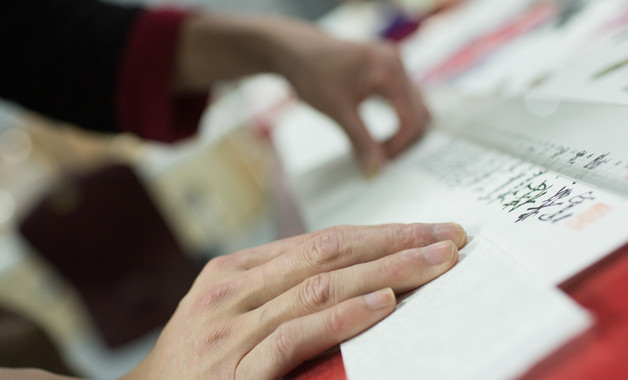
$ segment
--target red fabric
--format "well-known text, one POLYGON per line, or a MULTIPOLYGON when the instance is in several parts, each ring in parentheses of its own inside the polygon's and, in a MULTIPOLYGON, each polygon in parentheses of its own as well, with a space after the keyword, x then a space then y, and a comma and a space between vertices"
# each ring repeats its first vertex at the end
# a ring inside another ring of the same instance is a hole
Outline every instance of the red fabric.
MULTIPOLYGON (((570 343, 531 369, 522 379, 527 380, 578 380, 601 379, 628 379, 628 315, 628 244, 602 262, 563 286, 564 290, 574 299, 593 313, 596 319, 596 324, 589 332, 570 343)), ((288 378, 301 380, 346 379, 340 351, 332 356, 301 366, 291 374, 288 378)))
POLYGON ((625 246, 617 252, 569 285, 565 289, 575 300, 595 314, 596 323, 592 330, 578 341, 573 342, 532 369, 524 379, 529 380, 628 379, 628 309, 628 246, 625 246))
POLYGON ((175 97, 173 89, 175 64, 179 32, 183 21, 190 13, 184 11, 169 9, 144 11, 138 18, 133 28, 122 60, 116 93, 116 111, 121 128, 144 138, 166 142, 172 142, 190 136, 196 132, 199 120, 207 104, 207 95, 180 96, 175 97))
POLYGON ((332 380, 342 380, 346 379, 346 374, 344 368, 340 351, 333 354, 308 361, 293 371, 287 378, 291 379, 308 380, 315 380, 319 379, 332 380))

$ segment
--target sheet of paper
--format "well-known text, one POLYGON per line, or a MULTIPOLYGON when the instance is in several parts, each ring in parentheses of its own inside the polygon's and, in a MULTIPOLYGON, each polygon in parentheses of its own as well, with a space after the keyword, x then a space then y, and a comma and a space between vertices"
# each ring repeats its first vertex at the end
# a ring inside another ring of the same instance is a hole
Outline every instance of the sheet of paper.
POLYGON ((475 93, 496 93, 512 95, 524 93, 555 76, 561 76, 574 64, 570 58, 590 45, 592 38, 604 24, 615 18, 619 12, 626 9, 626 3, 621 0, 607 0, 603 1, 575 2, 561 2, 562 8, 553 19, 540 27, 511 40, 486 59, 479 65, 464 73, 455 83, 457 89, 475 93))
POLYGON ((428 71, 433 70, 450 57, 481 36, 494 30, 511 18, 524 11, 530 4, 532 0, 513 0, 509 1, 497 0, 477 0, 464 2, 461 6, 430 19, 416 34, 405 40, 401 46, 404 64, 417 80, 423 77, 428 71))
POLYGON ((435 135, 430 139, 441 146, 428 153, 418 154, 412 162, 416 165, 415 175, 425 178, 428 174, 437 180, 442 190, 438 204, 448 202, 455 207, 457 216, 453 220, 470 220, 476 225, 481 226, 483 234, 503 248, 511 256, 549 283, 558 284, 566 280, 621 246, 628 240, 628 235, 622 227, 628 223, 628 200, 607 191, 589 186, 527 161, 477 145, 466 140, 443 135, 435 135))
POLYGON ((439 124, 455 135, 489 148, 538 165, 592 186, 611 191, 628 198, 628 152, 625 148, 628 144, 628 131, 625 127, 625 121, 628 117, 628 108, 612 104, 596 104, 562 101, 558 99, 530 95, 523 98, 502 99, 488 97, 464 98, 450 107, 459 108, 465 105, 466 113, 449 113, 439 124))
MULTIPOLYGON (((452 119, 452 126, 432 130, 421 142, 372 180, 364 179, 350 154, 349 143, 339 129, 325 117, 301 105, 295 105, 282 115, 274 139, 307 229, 314 230, 340 224, 365 224, 457 221, 476 238, 466 251, 468 256, 451 271, 408 298, 393 316, 344 346, 343 355, 347 372, 352 379, 397 378, 463 379, 486 378, 512 378, 586 328, 589 322, 584 312, 553 287, 606 255, 628 240, 624 227, 628 222, 628 199, 616 193, 578 181, 525 159, 528 141, 520 147, 508 129, 518 125, 484 124, 485 132, 496 138, 485 142, 464 129, 457 118, 436 118, 438 124, 452 119), (501 138, 504 144, 503 150, 496 147, 501 138)), ((362 111, 373 133, 383 139, 394 130, 395 118, 381 104, 371 103, 362 111)), ((495 120, 509 121, 508 112, 522 111, 529 107, 548 117, 547 111, 534 104, 509 105, 508 101, 497 104, 477 103, 478 112, 470 119, 476 128, 486 109, 501 108, 505 113, 495 113, 495 120)), ((529 128, 531 134, 552 139, 552 131, 540 124, 529 128), (547 135, 539 134, 545 128, 547 135)), ((593 152, 610 146, 589 141, 587 148, 593 152)), ((577 145, 588 140, 581 136, 563 140, 577 145)), ((582 163, 580 170, 595 171, 582 163)), ((618 172, 607 177, 617 179, 618 172)), ((598 178, 588 173, 586 179, 598 178)))
POLYGON ((554 96, 566 99, 626 105, 628 104, 628 24, 598 40, 593 41, 577 55, 571 58, 569 64, 564 67, 544 84, 537 92, 541 94, 554 96))
POLYGON ((514 378, 574 335, 586 329, 590 322, 589 316, 563 294, 557 290, 541 286, 530 280, 529 275, 510 262, 507 255, 483 237, 476 236, 462 252, 464 258, 448 273, 423 287, 401 302, 393 314, 366 332, 342 344, 341 348, 348 378, 362 380, 391 378, 398 379, 499 379, 514 378))
MULTIPOLYGON (((372 224, 402 222, 431 222, 458 221, 474 227, 501 247, 521 265, 531 270, 547 283, 557 284, 571 277, 628 241, 628 234, 622 226, 628 225, 628 199, 617 193, 547 168, 517 155, 517 149, 504 145, 506 151, 492 148, 490 144, 482 144, 467 136, 457 136, 435 128, 426 138, 374 180, 364 180, 349 154, 348 143, 328 120, 301 106, 296 106, 291 113, 287 113, 274 138, 307 228, 313 230, 340 224, 372 224)), ((602 164, 604 158, 597 160, 598 167, 593 168, 596 157, 582 157, 574 162, 581 163, 584 179, 602 178, 601 174, 596 177, 593 172, 606 174, 622 186, 621 168, 610 162, 602 164)), ((583 147, 576 144, 577 149, 586 149, 588 155, 598 150, 587 147, 596 144, 592 141, 583 147)), ((625 151, 604 151, 600 155, 613 152, 605 157, 621 157, 625 151)), ((593 130, 599 132, 605 129, 595 123, 593 130)), ((491 128, 491 137, 499 136, 498 130, 491 128)), ((380 114, 382 124, 392 121, 380 114)), ((508 119, 506 115, 496 115, 496 120, 508 119)), ((503 135, 508 137, 508 128, 504 126, 503 135)), ((536 127, 530 126, 530 133, 534 133, 536 127)), ((568 134, 574 135, 567 124, 568 134)), ((551 130, 546 129, 548 136, 552 136, 551 130)), ((565 161, 571 160, 566 152, 565 161)))

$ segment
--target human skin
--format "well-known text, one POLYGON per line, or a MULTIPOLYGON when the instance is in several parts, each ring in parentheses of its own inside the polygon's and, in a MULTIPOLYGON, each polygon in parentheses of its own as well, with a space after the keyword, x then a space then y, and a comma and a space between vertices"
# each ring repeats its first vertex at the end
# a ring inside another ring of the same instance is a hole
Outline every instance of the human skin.
POLYGON ((164 330, 148 358, 124 379, 252 379, 273 379, 284 375, 304 361, 334 346, 366 329, 392 312, 395 306, 395 293, 403 293, 416 288, 445 272, 457 262, 457 249, 466 243, 466 235, 460 226, 453 224, 438 225, 412 224, 361 227, 343 226, 279 241, 212 260, 204 269, 164 330))
POLYGON ((207 88, 213 83, 262 72, 277 73, 284 76, 291 84, 299 97, 335 120, 344 130, 352 143, 357 158, 367 175, 375 174, 389 158, 393 158, 417 140, 423 132, 429 119, 429 115, 418 92, 409 79, 395 46, 385 43, 362 44, 333 38, 311 24, 275 17, 239 17, 223 15, 205 14, 190 18, 183 27, 177 67, 176 88, 182 92, 196 91, 207 88), (358 113, 359 104, 372 95, 379 95, 388 100, 398 114, 399 124, 397 133, 384 143, 376 142, 370 135, 358 113))
MULTIPOLYGON (((148 357, 121 380, 220 379, 274 379, 282 376, 303 362, 360 333, 391 313, 395 306, 395 295, 415 289, 450 269, 457 262, 459 249, 467 242, 465 231, 457 224, 396 224, 373 226, 340 226, 279 241, 213 259, 206 265, 164 329, 148 357)), ((0 378, 53 380, 68 379, 40 371, 0 370, 0 378)))

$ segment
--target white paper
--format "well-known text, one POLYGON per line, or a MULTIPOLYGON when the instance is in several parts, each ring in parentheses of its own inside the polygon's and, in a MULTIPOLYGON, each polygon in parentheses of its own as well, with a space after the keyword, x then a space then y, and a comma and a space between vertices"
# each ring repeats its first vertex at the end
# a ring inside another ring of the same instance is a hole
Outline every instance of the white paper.
MULTIPOLYGON (((572 1, 570 15, 567 19, 559 17, 535 30, 513 39, 488 57, 479 65, 473 67, 454 83, 459 90, 480 94, 495 93, 514 95, 525 93, 536 86, 555 77, 562 77, 565 71, 570 71, 573 65, 572 57, 586 49, 601 26, 616 17, 618 13, 626 9, 626 3, 621 0, 605 0, 601 1, 591 1, 581 4, 582 8, 575 10, 572 1)), ((600 59, 596 56, 598 63, 600 59)))
MULTIPOLYGON (((274 137, 307 228, 313 230, 340 224, 372 224, 402 222, 435 222, 456 221, 476 226, 482 234, 500 246, 521 265, 527 267, 549 284, 559 284, 605 256, 628 240, 628 234, 622 226, 628 225, 628 198, 620 195, 628 181, 628 153, 614 146, 628 140, 628 131, 619 124, 573 125, 559 120, 573 121, 569 107, 545 124, 541 124, 536 116, 529 116, 536 123, 519 135, 511 135, 512 129, 521 125, 502 125, 510 120, 526 121, 520 116, 509 118, 515 111, 513 100, 487 106, 470 121, 473 131, 468 133, 456 126, 461 120, 454 121, 448 133, 435 129, 403 157, 388 168, 375 180, 364 180, 349 154, 348 142, 328 120, 300 105, 286 115, 274 137), (563 146, 569 147, 560 161, 551 150, 537 149, 527 156, 534 136, 545 137, 536 147, 557 144, 554 140, 562 138, 563 146), (593 140, 591 136, 612 134, 615 138, 593 140), (565 164, 582 151, 588 152, 574 161, 573 165, 565 164), (546 163, 556 168, 552 170, 539 163, 546 163), (495 115, 489 121, 482 118, 487 115, 495 115), (616 185, 610 190, 604 189, 607 184, 616 185), (502 149, 492 148, 501 144, 502 149)), ((619 116, 602 107, 602 112, 608 120, 622 120, 623 110, 617 110, 619 116)), ((523 102, 519 100, 519 112, 525 112, 523 102)), ((579 123, 587 123, 587 118, 581 115, 579 123)), ((385 123, 387 118, 383 116, 379 120, 385 123)))
MULTIPOLYGON (((421 289, 392 316, 342 347, 347 373, 353 379, 405 378, 454 379, 499 379, 515 377, 589 326, 586 313, 554 287, 613 251, 628 240, 628 199, 622 191, 627 179, 628 158, 622 143, 628 135, 620 120, 626 120, 626 110, 617 107, 558 104, 519 99, 492 102, 487 100, 453 102, 435 117, 437 125, 415 146, 372 181, 363 178, 351 155, 349 143, 337 126, 326 118, 304 106, 296 105, 282 115, 274 139, 307 229, 314 230, 335 225, 458 221, 475 239, 468 250, 472 252, 450 272, 421 289), (614 165, 624 159, 627 166, 614 165), (457 109, 474 110, 457 114, 457 109), (614 139, 599 139, 612 134, 614 139)), ((381 138, 390 133, 396 120, 387 110, 370 103, 363 112, 372 131, 381 138)))
POLYGON ((628 105, 628 26, 625 27, 593 42, 578 54, 571 58, 569 63, 556 73, 536 92, 540 94, 553 96, 565 99, 615 104, 628 105))
POLYGON ((572 336, 586 328, 590 322, 589 316, 561 292, 538 285, 508 260, 508 256, 484 238, 476 236, 462 254, 467 256, 449 272, 421 288, 401 303, 393 314, 366 332, 341 345, 346 372, 349 379, 482 379, 486 380, 514 378, 572 336))

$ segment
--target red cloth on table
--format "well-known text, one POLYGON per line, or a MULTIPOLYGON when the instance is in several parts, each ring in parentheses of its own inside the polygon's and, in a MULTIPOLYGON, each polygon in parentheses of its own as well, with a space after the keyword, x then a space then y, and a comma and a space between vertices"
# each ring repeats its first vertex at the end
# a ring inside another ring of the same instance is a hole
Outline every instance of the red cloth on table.
MULTIPOLYGON (((583 336, 574 340, 538 364, 521 378, 527 380, 557 380, 628 379, 628 244, 598 264, 561 286, 571 297, 594 314, 596 322, 592 329, 583 336)), ((339 352, 333 355, 308 362, 292 372, 289 378, 301 380, 346 379, 341 354, 339 352)))
POLYGON ((207 104, 208 94, 197 94, 186 96, 175 96, 173 90, 179 31, 183 21, 191 14, 185 11, 169 9, 144 11, 138 18, 128 39, 119 74, 115 96, 117 117, 123 130, 131 132, 143 138, 165 142, 172 142, 191 136, 196 132, 199 120, 207 104))

